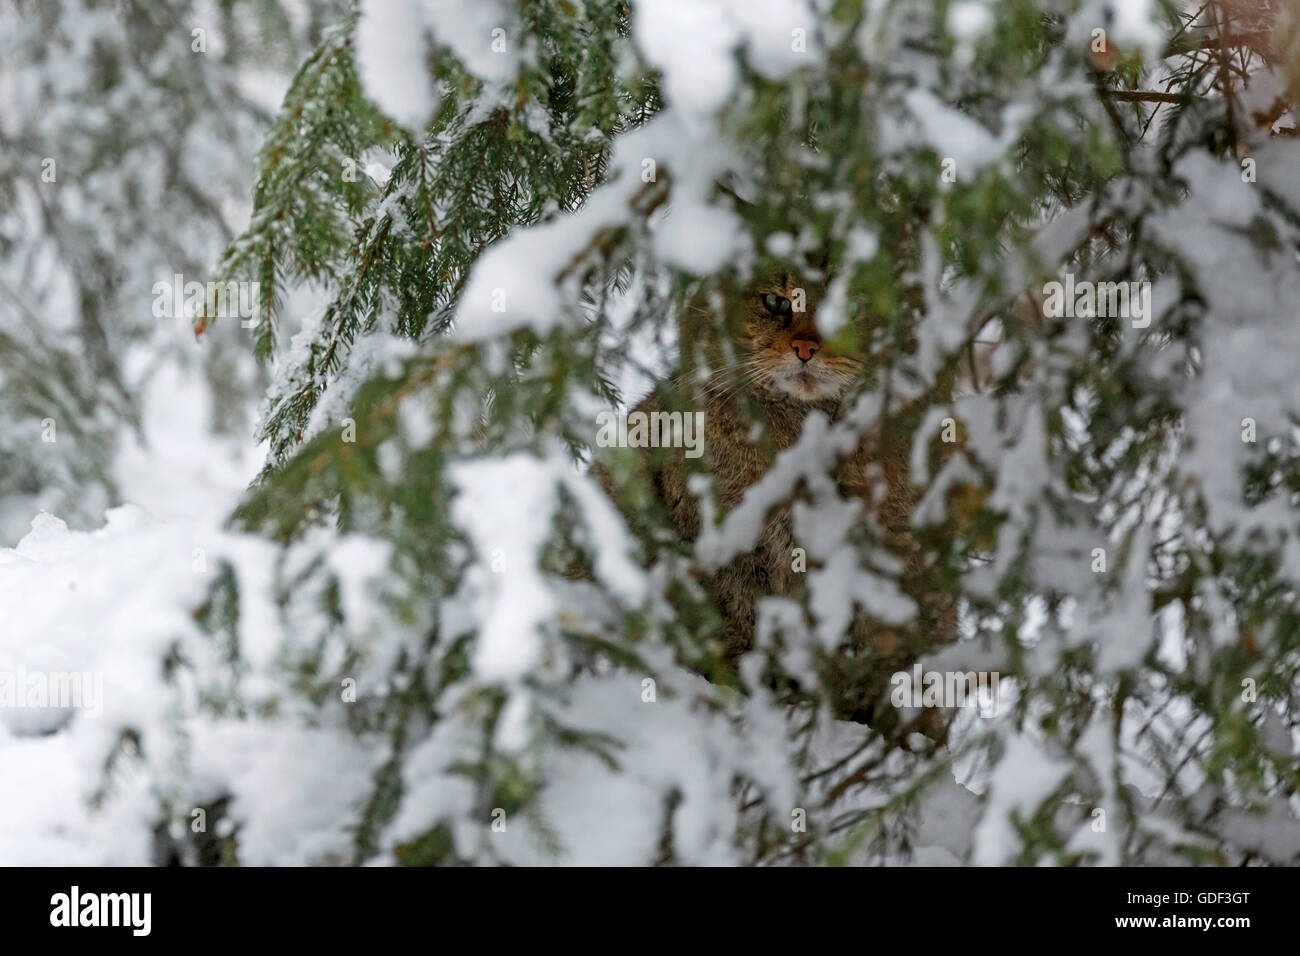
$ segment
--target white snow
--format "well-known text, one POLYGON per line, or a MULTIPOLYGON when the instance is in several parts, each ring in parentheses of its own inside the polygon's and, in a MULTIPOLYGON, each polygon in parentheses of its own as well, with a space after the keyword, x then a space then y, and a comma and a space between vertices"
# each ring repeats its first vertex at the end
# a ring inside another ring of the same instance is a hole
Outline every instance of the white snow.
MULTIPOLYGON (((123 358, 122 376, 143 410, 137 434, 123 428, 106 499, 80 502, 92 519, 47 511, 49 489, 0 500, 0 526, 30 526, 0 551, 0 695, 0 753, 0 863, 148 864, 161 809, 180 840, 193 810, 226 796, 243 864, 351 863, 357 821, 393 743, 351 719, 417 678, 396 663, 419 661, 432 704, 409 729, 397 812, 378 839, 380 864, 441 823, 462 859, 519 864, 651 865, 664 853, 689 866, 746 864, 743 834, 761 809, 775 820, 879 809, 899 794, 871 784, 823 804, 833 783, 811 772, 876 756, 870 730, 779 706, 763 684, 760 653, 741 663, 745 694, 708 683, 684 666, 667 584, 696 589, 695 570, 716 568, 755 547, 772 509, 791 504, 796 541, 808 551, 807 601, 768 596, 758 603, 758 643, 798 679, 814 682, 817 652, 838 646, 858 610, 890 624, 910 621, 918 608, 894 581, 900 564, 869 543, 880 531, 858 501, 842 498, 829 472, 896 402, 919 395, 987 317, 988 279, 1023 290, 1087 242, 1104 207, 1143 214, 1144 233, 1183 266, 1154 284, 1154 329, 1123 328, 1120 351, 1185 411, 1176 446, 1120 488, 1080 493, 1070 482, 1067 454, 1088 438, 1087 395, 1067 392, 1064 370, 1094 357, 1082 322, 1053 337, 1027 335, 1032 378, 1000 394, 967 394, 928 413, 912 447, 916 529, 942 524, 953 487, 992 483, 986 507, 1001 519, 993 554, 974 558, 967 597, 1017 628, 1014 638, 964 615, 961 639, 925 661, 929 668, 999 668, 1018 652, 1026 666, 1002 700, 1029 694, 1026 714, 959 718, 935 784, 920 800, 913 863, 1002 865, 1017 858, 1022 823, 1062 788, 1065 845, 1106 865, 1124 861, 1122 804, 1136 797, 1139 835, 1209 844, 1170 815, 1145 733, 1186 751, 1206 718, 1143 674, 1118 720, 1107 695, 1153 652, 1172 673, 1197 677, 1244 634, 1234 581, 1201 581, 1192 599, 1155 612, 1151 579, 1191 527, 1189 504, 1206 506, 1204 551, 1268 544, 1281 557, 1284 581, 1300 576, 1295 510, 1281 492, 1255 507, 1242 498, 1242 472, 1271 441, 1292 441, 1300 403, 1294 364, 1300 279, 1287 226, 1300 211, 1300 145, 1280 139, 1250 145, 1260 181, 1192 144, 1172 171, 1188 195, 1180 202, 1120 189, 1071 210, 1048 209, 993 275, 958 276, 937 217, 921 232, 923 305, 915 346, 840 422, 811 415, 799 441, 717 522, 708 479, 693 482, 706 518, 692 555, 643 568, 621 515, 556 440, 521 427, 510 450, 448 451, 451 583, 423 580, 383 534, 339 533, 324 501, 320 523, 287 548, 232 528, 228 518, 263 462, 246 429, 219 436, 201 349, 181 322, 155 330, 123 358), (1081 648, 1091 651, 1094 712, 1072 748, 1046 729, 1032 695, 1081 648), (531 808, 497 821, 469 767, 496 772, 504 760, 540 790, 531 808), (197 619, 227 568, 237 586, 238 639, 197 619), (559 525, 591 559, 593 580, 572 581, 547 564, 559 525), (1162 345, 1163 320, 1185 296, 1196 299, 1194 350, 1162 345), (925 451, 946 416, 962 423, 963 448, 931 476, 925 451), (87 678, 75 700, 35 693, 52 674, 87 678), (1269 255, 1241 237, 1263 229, 1285 237, 1269 255), (289 685, 315 679, 326 699, 310 706, 289 685), (1109 828, 1092 828, 1084 792, 1109 813, 1109 828), (1202 647, 1186 639, 1195 615, 1211 619, 1202 647), (1026 575, 1024 594, 999 591, 1012 568, 1026 575), (1158 724, 1145 709, 1150 698, 1168 701, 1158 724), (1110 556, 1104 572, 1089 568, 1097 547, 1110 556), (328 592, 342 621, 320 608, 328 592)), ((753 265, 750 232, 716 185, 746 184, 755 172, 730 123, 748 103, 742 68, 790 85, 796 112, 823 81, 827 48, 857 44, 888 102, 870 136, 884 176, 915 164, 918 151, 954 161, 958 183, 1007 168, 1044 89, 976 110, 953 106, 1001 12, 984 0, 959 0, 945 9, 958 60, 953 74, 905 39, 913 25, 889 3, 868 3, 856 36, 840 35, 821 0, 641 0, 622 53, 661 73, 665 109, 615 140, 607 178, 579 207, 509 233, 476 261, 456 309, 453 338, 502 359, 511 332, 583 332, 593 316, 578 279, 612 239, 635 249, 637 276, 609 311, 604 352, 627 351, 616 371, 626 394, 665 371, 676 333, 630 327, 640 305, 670 301, 673 282, 753 265)), ((512 101, 518 71, 538 63, 512 0, 363 0, 355 47, 362 86, 380 109, 419 139, 442 99, 428 64, 453 56, 484 89, 472 116, 512 101)), ((325 316, 293 302, 274 384, 318 391, 304 440, 343 424, 361 387, 428 352, 400 335, 389 302, 338 373, 312 367, 325 316)), ((0 125, 48 83, 61 99, 41 122, 73 130, 94 44, 121 40, 117 16, 71 4, 81 29, 56 31, 47 71, 14 70, 0 57, 0 125)), ((1215 807, 1215 837, 1259 853, 1298 854, 1294 807, 1267 795, 1231 804, 1193 760, 1173 781, 1195 802, 1215 807)), ((138 180, 99 170, 67 189, 81 229, 123 206, 161 207, 162 156, 148 155, 138 180)), ((1152 0, 1092 0, 1068 18, 1069 43, 1104 25, 1116 45, 1155 55, 1163 41, 1152 0)), ((20 329, 33 352, 74 330, 73 286, 60 252, 41 246, 29 255, 48 325, 20 329)), ((396 405, 397 436, 379 451, 384 478, 401 481, 407 450, 444 438, 426 407, 409 397, 396 405)), ((854 210, 848 189, 808 200, 845 215, 835 226, 849 265, 869 262, 894 240, 854 210)), ((207 158, 240 154, 209 129, 190 131, 180 173, 207 182, 207 158)), ((1262 745, 1284 760, 1297 752, 1287 713, 1249 713, 1262 745)), ((816 318, 829 336, 851 316, 848 275, 833 276, 816 318)), ((214 201, 239 222, 247 189, 229 157, 210 176, 233 184, 214 201)), ((1089 88, 1054 59, 1035 77, 1058 101, 1089 88)), ((768 236, 767 252, 791 258, 811 244, 794 226, 768 236)), ((248 80, 251 100, 274 109, 284 78, 248 80)), ((480 423, 480 395, 459 398, 456 439, 480 423)), ((127 283, 159 264, 134 247, 121 255, 127 283)), ((22 194, 0 229, 35 220, 41 205, 22 194)), ((1283 79, 1267 74, 1241 102, 1266 107, 1283 79)), ((894 752, 881 768, 915 782, 919 758, 894 752)), ((39 440, 29 421, 4 434, 2 451, 39 440)), ((541 132, 548 118, 536 103, 520 107, 525 128, 541 132)), ((596 397, 572 387, 563 408, 588 414, 596 397)), ((377 182, 389 180, 391 162, 358 157, 377 182)), ((368 212, 395 216, 408 197, 398 193, 368 212)), ((108 108, 87 110, 83 124, 112 124, 108 108)), ((1271 622, 1258 628, 1261 646, 1280 639, 1271 622)), ((49 455, 79 453, 71 434, 49 455)))
POLYGON ((364 89, 382 110, 417 136, 436 110, 441 97, 425 65, 430 54, 423 0, 368 0, 363 5, 356 32, 357 67, 364 89))

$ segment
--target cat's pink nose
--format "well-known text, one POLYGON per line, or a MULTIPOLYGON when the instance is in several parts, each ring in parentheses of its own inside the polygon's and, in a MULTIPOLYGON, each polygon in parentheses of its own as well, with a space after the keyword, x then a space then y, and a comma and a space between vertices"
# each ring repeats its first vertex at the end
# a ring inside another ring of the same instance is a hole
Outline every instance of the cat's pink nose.
POLYGON ((818 350, 819 346, 817 342, 806 339, 794 339, 791 343, 791 347, 801 362, 808 362, 815 354, 818 350))

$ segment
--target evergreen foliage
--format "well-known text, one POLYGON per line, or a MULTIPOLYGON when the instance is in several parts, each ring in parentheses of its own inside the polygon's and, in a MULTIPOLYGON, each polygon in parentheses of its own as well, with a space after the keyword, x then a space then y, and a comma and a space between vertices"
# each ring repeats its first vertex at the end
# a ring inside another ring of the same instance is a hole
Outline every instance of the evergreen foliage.
POLYGON ((257 154, 251 219, 218 261, 216 280, 260 283, 263 310, 250 337, 204 319, 199 333, 244 342, 269 374, 259 427, 268 463, 235 512, 214 581, 194 613, 202 632, 170 647, 171 725, 135 729, 173 857, 187 862, 831 864, 910 860, 988 864, 1296 864, 1300 639, 1294 303, 1300 300, 1300 157, 1293 106, 1300 82, 1300 13, 1283 3, 1212 2, 1198 8, 1109 0, 519 0, 365 0, 327 29, 299 68, 257 154), (818 324, 866 359, 841 420, 816 419, 741 508, 721 510, 707 457, 691 464, 707 523, 694 547, 678 540, 629 449, 597 448, 598 413, 637 402, 655 381, 670 408, 698 408, 698 376, 736 359, 746 284, 777 263, 830 278, 818 324), (895 529, 853 510, 828 475, 845 448, 884 434, 916 491, 909 540, 919 543, 930 587, 962 610, 957 633, 931 635, 926 672, 998 672, 1002 682, 997 716, 950 711, 946 737, 919 734, 914 710, 869 725, 842 720, 843 625, 856 610, 889 624, 902 584, 895 529), (757 647, 731 668, 700 574, 753 546, 764 513, 790 501, 809 570, 797 594, 763 603, 757 647), (297 770, 274 802, 234 762, 216 771, 196 741, 251 739, 275 739, 297 770), (181 831, 196 805, 230 821, 216 847, 181 831), (319 312, 294 315, 290 293, 307 284, 325 297, 319 312), (1090 307, 1057 309, 1068 289, 1099 289, 1090 307))

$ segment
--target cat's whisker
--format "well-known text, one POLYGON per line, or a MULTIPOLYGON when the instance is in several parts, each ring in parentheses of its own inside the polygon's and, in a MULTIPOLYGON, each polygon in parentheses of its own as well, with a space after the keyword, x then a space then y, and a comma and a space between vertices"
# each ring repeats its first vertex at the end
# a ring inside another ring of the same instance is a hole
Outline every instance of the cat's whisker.
POLYGON ((705 394, 706 400, 723 401, 739 390, 754 384, 770 374, 766 364, 758 360, 744 363, 746 373, 736 378, 722 377, 717 382, 711 383, 705 394))
POLYGON ((672 387, 679 390, 692 384, 699 385, 706 393, 726 383, 729 373, 746 370, 756 364, 757 360, 747 360, 713 370, 707 379, 701 380, 698 370, 682 374, 669 381, 672 387))
POLYGON ((715 374, 705 386, 703 391, 706 395, 719 392, 734 384, 741 384, 748 380, 753 373, 753 369, 760 364, 757 360, 750 360, 730 367, 715 374), (742 372, 738 379, 727 373, 731 372, 742 372))

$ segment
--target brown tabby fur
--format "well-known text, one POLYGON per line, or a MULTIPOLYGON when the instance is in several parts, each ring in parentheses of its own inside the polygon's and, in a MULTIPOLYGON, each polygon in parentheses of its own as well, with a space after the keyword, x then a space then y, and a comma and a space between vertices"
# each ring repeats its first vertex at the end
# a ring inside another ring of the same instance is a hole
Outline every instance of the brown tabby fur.
MULTIPOLYGON (((704 455, 724 512, 738 506, 744 495, 771 467, 776 453, 797 443, 809 412, 818 410, 835 422, 846 411, 841 399, 862 366, 853 356, 837 354, 831 342, 823 342, 813 320, 825 286, 787 273, 770 273, 743 291, 744 334, 740 343, 744 359, 735 367, 715 373, 701 391, 704 420, 704 455), (806 310, 774 315, 764 302, 767 294, 794 301, 796 286, 806 292, 806 310), (752 413, 746 413, 744 401, 753 401, 766 427, 766 436, 751 435, 752 413), (805 365, 795 353, 808 354, 810 344, 817 349, 805 365)), ((912 432, 920 413, 897 416, 841 463, 837 477, 841 495, 861 500, 864 520, 870 515, 883 531, 883 546, 903 563, 900 587, 919 605, 916 619, 904 627, 885 627, 859 614, 839 651, 823 660, 823 685, 832 689, 834 708, 841 716, 882 725, 895 719, 889 708, 878 706, 892 674, 911 665, 919 654, 952 638, 956 623, 955 603, 937 589, 937 571, 928 565, 908 523, 917 497, 907 477, 912 432)), ((757 603, 763 596, 798 597, 805 575, 792 569, 794 540, 789 503, 770 511, 756 547, 704 578, 706 588, 724 623, 725 663, 732 668, 754 644, 757 603)), ((682 449, 640 450, 652 486, 680 537, 691 542, 699 536, 701 520, 697 498, 686 489, 689 472, 682 449)), ((649 413, 661 409, 660 397, 653 393, 637 409, 649 413)))

